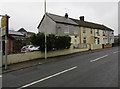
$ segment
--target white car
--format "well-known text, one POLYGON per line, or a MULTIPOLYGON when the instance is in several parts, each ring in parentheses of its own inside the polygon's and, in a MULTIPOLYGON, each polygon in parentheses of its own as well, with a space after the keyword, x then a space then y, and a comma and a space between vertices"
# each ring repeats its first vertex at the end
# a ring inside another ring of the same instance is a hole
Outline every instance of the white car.
POLYGON ((25 46, 24 46, 21 48, 21 52, 29 52, 38 51, 40 47, 40 46, 35 47, 34 45, 27 45, 25 46))

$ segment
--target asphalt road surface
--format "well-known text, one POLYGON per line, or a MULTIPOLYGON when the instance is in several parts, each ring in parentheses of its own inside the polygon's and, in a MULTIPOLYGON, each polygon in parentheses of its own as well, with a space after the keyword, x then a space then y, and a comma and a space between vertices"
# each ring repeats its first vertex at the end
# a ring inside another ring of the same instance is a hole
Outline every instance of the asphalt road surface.
POLYGON ((65 56, 61 57, 66 60, 62 60, 48 63, 41 65, 36 66, 20 70, 12 72, 6 73, 2 75, 3 81, 3 87, 16 87, 19 89, 30 87, 118 87, 118 55, 120 52, 117 47, 113 47, 115 48, 109 48, 98 51, 96 51, 92 53, 87 53, 83 55, 79 54, 74 56, 69 56, 71 55, 64 57, 65 56))

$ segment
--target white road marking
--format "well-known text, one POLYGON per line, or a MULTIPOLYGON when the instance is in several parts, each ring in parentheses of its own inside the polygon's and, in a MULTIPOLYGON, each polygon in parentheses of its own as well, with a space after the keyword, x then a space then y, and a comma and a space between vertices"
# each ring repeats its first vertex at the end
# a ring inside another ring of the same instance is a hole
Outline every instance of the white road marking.
POLYGON ((0 75, 1 78, 3 76, 1 75, 0 75))
POLYGON ((117 52, 113 52, 113 54, 120 52, 120 51, 115 51, 117 52))
POLYGON ((104 56, 97 58, 93 60, 90 60, 90 62, 93 62, 106 57, 109 55, 104 55, 104 56))
POLYGON ((32 85, 43 81, 56 76, 64 73, 77 68, 77 66, 70 68, 65 70, 52 75, 39 80, 33 82, 26 85, 22 86, 19 88, 16 89, 20 89, 28 87, 32 85))

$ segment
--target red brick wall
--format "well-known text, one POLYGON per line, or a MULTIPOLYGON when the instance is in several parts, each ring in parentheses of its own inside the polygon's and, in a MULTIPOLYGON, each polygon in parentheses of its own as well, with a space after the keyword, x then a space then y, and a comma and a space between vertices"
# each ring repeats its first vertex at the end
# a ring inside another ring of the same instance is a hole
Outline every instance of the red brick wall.
MULTIPOLYGON (((13 42, 11 38, 8 38, 8 54, 11 53, 12 53, 13 47, 12 46, 12 42, 13 42)), ((3 52, 5 49, 5 44, 3 44, 3 52)), ((1 39, 5 42, 5 38, 1 39)))

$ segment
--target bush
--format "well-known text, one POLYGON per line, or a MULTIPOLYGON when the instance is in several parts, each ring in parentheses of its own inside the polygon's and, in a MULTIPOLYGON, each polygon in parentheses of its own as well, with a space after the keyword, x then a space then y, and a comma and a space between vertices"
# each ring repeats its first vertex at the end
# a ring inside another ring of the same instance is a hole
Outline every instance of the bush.
MULTIPOLYGON (((61 49, 66 49, 70 48, 71 42, 70 44, 71 40, 71 37, 70 36, 62 35, 61 35, 50 34, 46 36, 47 38, 47 51, 54 50, 52 49, 56 50, 54 49, 58 50, 61 49)), ((32 35, 29 39, 30 39, 30 41, 33 45, 40 46, 40 50, 43 51, 45 50, 45 37, 44 33, 40 33, 32 35)))

